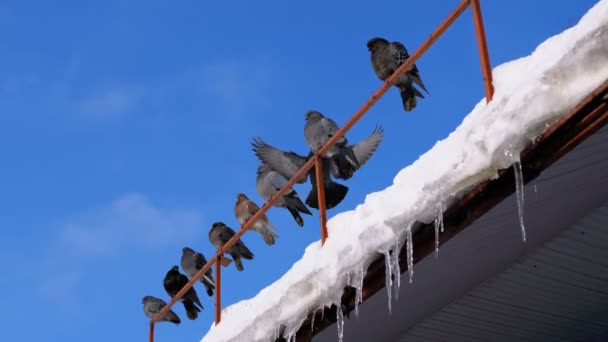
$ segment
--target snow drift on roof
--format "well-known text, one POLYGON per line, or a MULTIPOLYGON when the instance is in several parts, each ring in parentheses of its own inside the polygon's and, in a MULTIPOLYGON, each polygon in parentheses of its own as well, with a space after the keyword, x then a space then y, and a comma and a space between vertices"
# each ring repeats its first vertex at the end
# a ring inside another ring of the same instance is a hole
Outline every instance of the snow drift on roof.
POLYGON ((328 221, 329 237, 322 249, 319 241, 308 246, 302 258, 281 278, 261 291, 253 298, 241 301, 223 309, 221 324, 212 327, 201 342, 224 341, 270 341, 282 334, 289 340, 310 313, 325 306, 338 303, 348 280, 356 288, 367 266, 382 253, 404 243, 413 221, 431 222, 435 217, 438 206, 447 208, 456 195, 478 183, 497 176, 497 170, 506 168, 516 162, 522 149, 551 124, 565 114, 595 88, 608 78, 608 0, 603 0, 590 9, 576 26, 546 40, 529 56, 500 65, 493 70, 495 93, 493 101, 488 105, 483 98, 456 130, 413 163, 399 172, 392 185, 381 191, 369 194, 363 203, 351 211, 340 213, 328 221))

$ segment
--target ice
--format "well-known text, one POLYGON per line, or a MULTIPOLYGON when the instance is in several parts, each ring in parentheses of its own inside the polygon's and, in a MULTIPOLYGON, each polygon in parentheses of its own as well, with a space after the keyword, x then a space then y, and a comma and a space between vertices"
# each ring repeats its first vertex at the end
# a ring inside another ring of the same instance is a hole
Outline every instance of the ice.
POLYGON ((337 323, 336 321, 338 337, 339 342, 343 342, 344 328, 344 318, 342 309, 340 304, 338 304, 337 307, 337 323))
POLYGON ((518 212, 520 227, 521 227, 522 239, 525 243, 526 239, 526 234, 523 215, 524 209, 524 187, 522 169, 521 162, 516 160, 513 164, 516 186, 516 193, 518 212))
POLYGON ((315 309, 316 310, 312 310, 312 315, 310 331, 313 332, 314 330, 314 323, 317 310, 315 309))
POLYGON ((398 300, 399 296, 400 284, 401 273, 399 261, 400 244, 399 239, 400 238, 396 237, 395 242, 395 246, 393 249, 392 257, 393 255, 392 264, 392 272, 395 276, 396 280, 395 285, 395 300, 398 300))
POLYGON ((437 211, 436 217, 434 221, 435 235, 435 258, 439 257, 438 256, 439 250, 439 234, 440 232, 444 233, 443 214, 443 202, 440 200, 437 205, 437 211))
POLYGON ((359 305, 363 300, 362 296, 363 282, 365 276, 365 272, 362 266, 361 266, 358 272, 358 277, 357 279, 358 281, 356 285, 356 293, 355 304, 355 308, 354 308, 357 319, 359 318, 359 305))
POLYGON ((391 296, 392 290, 392 266, 391 259, 392 259, 391 255, 389 251, 385 251, 387 252, 384 252, 385 260, 385 275, 386 279, 385 282, 385 286, 387 291, 388 301, 388 307, 389 315, 392 314, 392 304, 391 300, 392 300, 391 296))
POLYGON ((407 257, 407 261, 409 278, 410 285, 412 283, 413 279, 413 240, 411 228, 413 227, 411 225, 407 228, 406 233, 407 257))
MULTIPOLYGON (((413 271, 413 254, 411 222, 431 223, 437 216, 437 202, 447 207, 465 191, 479 183, 497 177, 499 170, 511 167, 515 161, 504 154, 506 149, 516 156, 550 125, 567 113, 608 77, 608 0, 603 0, 595 4, 576 25, 540 44, 531 55, 498 66, 493 69, 495 95, 489 104, 482 98, 455 130, 395 176, 393 183, 384 190, 368 194, 364 201, 354 209, 336 215, 327 222, 329 236, 322 247, 319 241, 308 245, 300 259, 280 278, 252 298, 240 301, 222 309, 222 321, 217 325, 212 324, 202 342, 235 341, 261 342, 270 340, 283 325, 285 332, 295 331, 313 310, 337 305, 341 314, 340 299, 346 285, 345 275, 361 268, 365 271, 378 254, 393 248, 396 236, 406 243, 408 270, 413 271)), ((378 159, 375 167, 383 167, 378 159)), ((373 159, 367 167, 374 167, 373 159)))

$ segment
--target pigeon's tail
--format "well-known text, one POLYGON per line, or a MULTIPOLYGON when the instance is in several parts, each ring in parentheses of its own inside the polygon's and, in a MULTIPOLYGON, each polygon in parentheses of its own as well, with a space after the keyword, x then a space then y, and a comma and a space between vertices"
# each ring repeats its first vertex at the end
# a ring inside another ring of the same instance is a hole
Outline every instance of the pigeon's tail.
MULTIPOLYGON (((334 207, 340 203, 345 197, 347 193, 349 188, 341 184, 332 181, 328 181, 325 185, 325 196, 326 208, 330 209, 334 207)), ((312 188, 307 198, 306 203, 311 207, 317 209, 319 208, 318 202, 317 189, 316 184, 313 184, 312 188)))
POLYGON ((248 249, 242 241, 238 241, 236 245, 236 251, 238 256, 248 260, 252 260, 254 258, 254 254, 248 249))
POLYGON ((243 271, 244 269, 244 267, 241 260, 239 256, 232 255, 235 265, 236 269, 239 271, 243 271))
POLYGON ((179 325, 181 322, 180 318, 171 310, 164 316, 164 320, 171 322, 177 325, 179 325))
POLYGON ((191 320, 196 320, 198 316, 198 312, 200 312, 200 310, 192 301, 188 300, 185 300, 182 302, 186 311, 187 315, 187 317, 191 320))
POLYGON ((307 207, 301 200, 295 191, 292 191, 284 197, 287 203, 287 206, 292 208, 300 212, 305 214, 312 215, 312 213, 307 207))
POLYGON ((293 207, 289 204, 286 207, 289 211, 298 225, 298 226, 303 227, 304 223, 302 218, 299 213, 298 210, 293 207))
POLYGON ((416 107, 417 103, 416 95, 415 92, 415 88, 410 84, 406 84, 408 85, 400 85, 399 87, 403 105, 404 110, 407 112, 411 111, 416 107))
POLYGON ((211 285, 207 280, 203 280, 203 283, 206 289, 206 294, 207 292, 208 296, 213 296, 214 292, 214 286, 211 285))
MULTIPOLYGON (((408 73, 409 78, 417 85, 421 88, 428 94, 430 94, 429 93, 419 75, 418 72, 412 72, 408 73)), ((420 92, 416 90, 416 95, 422 98, 424 98, 424 97, 420 92)))
POLYGON ((275 244, 276 239, 278 236, 275 232, 270 229, 268 229, 266 228, 259 231, 262 236, 265 243, 269 246, 271 246, 275 244))

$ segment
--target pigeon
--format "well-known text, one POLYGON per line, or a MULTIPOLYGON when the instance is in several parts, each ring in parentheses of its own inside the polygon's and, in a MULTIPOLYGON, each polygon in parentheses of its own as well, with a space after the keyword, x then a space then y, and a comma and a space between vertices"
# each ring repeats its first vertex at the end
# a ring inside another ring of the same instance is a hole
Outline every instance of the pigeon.
MULTIPOLYGON (((339 128, 335 121, 314 110, 307 111, 305 116, 306 120, 304 131, 306 141, 314 153, 317 152, 339 129, 339 128)), ((343 136, 324 153, 323 157, 330 158, 334 157, 341 159, 340 163, 349 164, 353 165, 353 167, 359 167, 359 162, 356 157, 345 136, 343 136)))
MULTIPOLYGON (((143 296, 142 302, 144 305, 144 313, 148 318, 153 319, 167 304, 164 300, 151 296, 143 296)), ((159 321, 165 321, 174 323, 176 325, 180 325, 181 321, 177 314, 173 311, 169 309, 159 321)))
MULTIPOLYGON (((283 175, 272 169, 269 165, 263 163, 257 168, 256 189, 259 195, 266 200, 268 200, 280 190, 288 181, 283 175)), ((312 215, 312 213, 301 200, 295 190, 291 189, 274 203, 274 207, 279 207, 286 208, 291 214, 298 225, 298 226, 302 227, 304 223, 300 213, 312 215)), ((304 158, 305 163, 306 158, 304 158)))
MULTIPOLYGON (((278 173, 285 180, 282 182, 276 181, 275 188, 278 191, 287 180, 293 177, 300 168, 305 164, 307 160, 313 156, 312 152, 306 157, 301 156, 294 152, 284 152, 264 142, 261 138, 256 138, 253 143, 254 151, 260 160, 269 167, 271 171, 278 173)), ((330 170, 331 164, 327 162, 331 159, 322 158, 322 162, 324 166, 324 174, 326 201, 326 208, 333 208, 343 200, 349 188, 335 182, 329 177, 329 173, 325 174, 326 170, 330 170)), ((307 197, 313 205, 310 206, 318 210, 316 184, 316 179, 311 175, 315 175, 316 170, 314 166, 309 172, 298 181, 298 183, 304 183, 311 174, 310 180, 312 185, 312 189, 307 197)), ((258 191, 263 198, 267 199, 276 192, 276 191, 269 193, 267 197, 261 193, 258 186, 258 191)), ((290 211, 300 226, 298 219, 297 211, 294 212, 290 211)), ((260 179, 260 172, 258 167, 258 184, 260 179)), ((334 156, 335 160, 342 160, 344 159, 334 156)), ((349 162, 349 168, 353 167, 349 162)), ((335 171, 339 174, 341 172, 335 171)), ((345 173, 349 171, 342 171, 345 173)))
POLYGON ((356 144, 350 146, 359 162, 358 167, 349 163, 344 163, 344 159, 335 157, 331 158, 329 165, 330 165, 331 175, 336 178, 346 180, 352 177, 355 171, 356 171, 367 162, 378 148, 383 138, 383 129, 379 124, 367 138, 356 144))
MULTIPOLYGON (((174 265, 167 273, 164 279, 164 283, 163 284, 166 291, 173 298, 188 282, 188 278, 184 275, 180 273, 177 265, 174 265)), ((200 312, 203 307, 193 286, 179 299, 183 304, 189 319, 194 320, 198 317, 198 312, 200 312)))
MULTIPOLYGON (((403 44, 399 42, 389 42, 383 38, 376 37, 371 39, 367 43, 368 50, 371 52, 371 62, 373 69, 380 80, 384 81, 392 75, 398 67, 406 61, 409 57, 407 50, 403 44)), ((411 69, 400 76, 395 83, 395 86, 399 88, 403 104, 404 110, 408 112, 414 109, 417 104, 416 96, 424 98, 423 94, 413 86, 413 82, 429 94, 420 76, 417 66, 414 64, 411 69)))
MULTIPOLYGON (((207 263, 207 261, 203 254, 199 253, 188 247, 183 247, 182 251, 181 264, 182 269, 184 270, 189 279, 192 279, 197 272, 207 263)), ((212 268, 210 267, 203 275, 199 280, 205 286, 208 296, 213 296, 215 285, 212 274, 212 268)))
MULTIPOLYGON (((235 215, 240 224, 243 225, 260 209, 257 204, 252 201, 243 193, 239 193, 237 196, 237 201, 234 208, 235 215)), ((262 214, 258 220, 252 225, 250 229, 259 232, 262 236, 264 241, 267 245, 272 246, 278 236, 276 233, 276 229, 269 221, 265 214, 262 214)))
MULTIPOLYGON (((209 240, 218 250, 235 235, 235 231, 221 222, 214 222, 209 233, 209 240)), ((241 258, 251 260, 254 258, 254 254, 250 251, 240 239, 238 239, 235 244, 230 247, 226 252, 231 255, 234 260, 237 271, 243 271, 244 269, 241 258)))

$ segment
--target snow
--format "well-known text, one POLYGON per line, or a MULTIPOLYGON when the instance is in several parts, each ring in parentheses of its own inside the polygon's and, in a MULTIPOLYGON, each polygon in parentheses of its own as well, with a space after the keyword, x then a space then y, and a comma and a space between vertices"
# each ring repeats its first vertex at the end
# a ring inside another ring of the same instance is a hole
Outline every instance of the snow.
MULTIPOLYGON (((590 9, 576 26, 546 40, 529 56, 500 65, 493 70, 495 93, 493 101, 488 105, 483 98, 456 130, 413 163, 397 174, 391 186, 381 191, 369 194, 364 202, 351 211, 340 213, 328 221, 329 237, 322 249, 319 241, 307 246, 303 256, 284 276, 264 289, 256 297, 241 301, 223 309, 221 324, 212 326, 201 342, 228 341, 271 341, 281 333, 288 340, 298 329, 308 315, 326 306, 337 304, 339 319, 342 315, 339 302, 346 284, 360 282, 360 274, 380 255, 408 243, 408 259, 413 252, 411 244, 411 228, 414 221, 429 223, 437 219, 439 227, 441 212, 464 191, 484 180, 495 178, 498 171, 519 162, 519 155, 525 146, 579 102, 595 88, 608 78, 608 0, 603 0, 590 9)), ((338 326, 341 336, 344 320, 338 326)), ((390 260, 386 264, 395 271, 390 260)), ((523 234, 523 215, 520 226, 523 234)), ((412 272, 412 261, 407 260, 412 272)))

